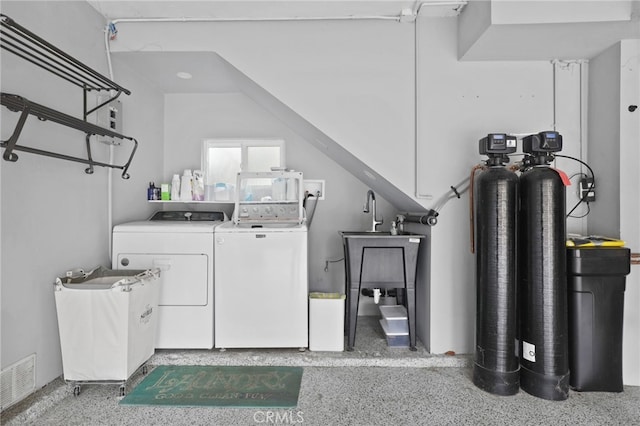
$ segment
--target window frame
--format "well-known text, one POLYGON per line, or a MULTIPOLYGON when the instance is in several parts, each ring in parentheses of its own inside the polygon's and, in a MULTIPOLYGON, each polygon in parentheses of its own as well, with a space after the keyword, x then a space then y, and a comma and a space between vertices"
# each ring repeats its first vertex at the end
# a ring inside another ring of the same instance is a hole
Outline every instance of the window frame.
POLYGON ((241 152, 240 171, 272 171, 270 170, 247 170, 249 148, 260 147, 278 147, 280 150, 280 166, 271 166, 283 170, 286 168, 286 145, 284 139, 276 138, 207 138, 203 140, 202 146, 201 165, 202 169, 205 174, 205 182, 209 181, 208 174, 209 167, 208 165, 210 148, 240 148, 241 152))

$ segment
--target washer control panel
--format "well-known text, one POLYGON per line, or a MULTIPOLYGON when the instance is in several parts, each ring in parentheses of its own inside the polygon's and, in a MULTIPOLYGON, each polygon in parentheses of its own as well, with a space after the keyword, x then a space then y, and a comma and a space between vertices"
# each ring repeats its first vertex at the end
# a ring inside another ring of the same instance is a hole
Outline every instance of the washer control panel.
POLYGON ((240 221, 255 221, 259 220, 291 222, 299 220, 300 214, 299 206, 297 202, 293 203, 243 203, 238 206, 239 210, 237 216, 240 221))
POLYGON ((280 171, 270 172, 240 172, 238 175, 235 207, 233 217, 234 223, 302 223, 304 220, 302 172, 280 171))

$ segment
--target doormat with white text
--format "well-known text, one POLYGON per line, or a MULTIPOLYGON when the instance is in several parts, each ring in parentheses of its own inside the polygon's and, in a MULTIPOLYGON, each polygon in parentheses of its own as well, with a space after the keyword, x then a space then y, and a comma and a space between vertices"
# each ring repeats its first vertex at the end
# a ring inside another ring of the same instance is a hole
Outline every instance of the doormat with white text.
POLYGON ((257 366, 157 366, 148 376, 120 401, 120 405, 183 406, 249 408, 296 408, 303 370, 301 367, 257 366))

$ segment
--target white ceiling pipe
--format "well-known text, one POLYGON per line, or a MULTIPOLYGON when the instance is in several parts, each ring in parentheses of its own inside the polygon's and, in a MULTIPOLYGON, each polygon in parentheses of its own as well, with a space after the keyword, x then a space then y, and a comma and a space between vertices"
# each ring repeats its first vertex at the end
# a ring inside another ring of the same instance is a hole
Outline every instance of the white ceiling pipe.
POLYGON ((236 22, 303 21, 340 20, 391 20, 401 22, 413 22, 420 12, 423 7, 434 7, 451 6, 451 9, 459 13, 469 0, 452 0, 450 1, 416 1, 412 10, 408 9, 402 9, 398 15, 353 15, 337 16, 285 17, 238 17, 234 18, 228 17, 204 17, 154 18, 120 18, 110 21, 114 24, 121 23, 152 22, 236 22))
POLYGON ((307 17, 289 17, 251 18, 247 17, 229 18, 195 18, 191 17, 173 18, 121 18, 110 21, 114 24, 123 23, 162 22, 166 23, 171 22, 267 22, 296 21, 310 21, 333 20, 387 20, 400 21, 401 15, 363 15, 361 16, 351 15, 349 16, 329 16, 307 17))

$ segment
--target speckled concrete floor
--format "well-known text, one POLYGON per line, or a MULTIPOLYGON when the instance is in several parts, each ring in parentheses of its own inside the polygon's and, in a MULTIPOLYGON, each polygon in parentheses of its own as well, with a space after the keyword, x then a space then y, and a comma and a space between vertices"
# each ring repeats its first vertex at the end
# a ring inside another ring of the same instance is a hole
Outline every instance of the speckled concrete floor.
MULTIPOLYGON (((640 425, 640 387, 626 387, 623 393, 571 392, 568 400, 559 402, 545 401, 522 392, 510 397, 494 396, 475 387, 471 380, 471 359, 467 356, 433 356, 421 346, 415 353, 404 349, 389 349, 374 321, 365 320, 359 325, 355 351, 338 353, 318 352, 300 352, 296 350, 260 351, 229 350, 225 351, 158 351, 149 362, 150 368, 163 364, 247 365, 301 365, 304 370, 297 409, 287 410, 119 406, 118 385, 84 385, 80 396, 74 397, 71 388, 58 378, 31 398, 3 413, 2 424, 15 425, 242 425, 271 424, 346 425, 454 425, 464 424, 511 425, 515 424, 548 425, 640 425)), ((137 372, 129 381, 126 388, 131 389, 144 377, 137 372)))

